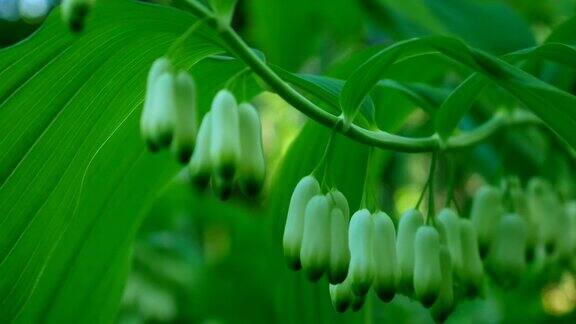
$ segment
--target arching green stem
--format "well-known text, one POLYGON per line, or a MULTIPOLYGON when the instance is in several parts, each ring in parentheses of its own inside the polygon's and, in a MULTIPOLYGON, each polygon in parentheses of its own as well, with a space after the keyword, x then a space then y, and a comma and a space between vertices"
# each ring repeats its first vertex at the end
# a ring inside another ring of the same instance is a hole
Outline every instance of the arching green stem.
POLYGON ((443 141, 438 134, 420 138, 410 138, 392 134, 379 130, 369 130, 353 124, 348 128, 343 127, 342 123, 336 124, 341 118, 322 109, 282 80, 240 37, 230 26, 224 25, 202 5, 193 0, 187 0, 192 12, 202 19, 206 19, 208 24, 215 27, 220 36, 224 41, 227 48, 231 53, 241 60, 275 92, 287 102, 313 120, 330 128, 337 124, 336 132, 337 131, 358 142, 379 148, 405 152, 431 152, 439 150, 454 150, 466 148, 485 140, 502 128, 509 126, 529 124, 542 125, 539 119, 528 113, 512 114, 501 115, 497 114, 490 120, 475 130, 450 137, 447 141, 443 141))

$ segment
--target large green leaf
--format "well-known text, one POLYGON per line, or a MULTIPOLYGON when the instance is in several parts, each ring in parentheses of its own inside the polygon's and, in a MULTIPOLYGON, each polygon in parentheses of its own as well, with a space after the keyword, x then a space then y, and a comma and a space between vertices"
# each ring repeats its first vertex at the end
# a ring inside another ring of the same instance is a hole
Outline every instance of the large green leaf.
POLYGON ((252 45, 261 48, 265 48, 269 61, 289 69, 298 69, 312 56, 323 48, 338 47, 343 40, 354 40, 360 33, 362 24, 360 12, 357 2, 352 0, 293 0, 289 1, 279 0, 256 0, 243 3, 247 19, 247 33, 252 45))
POLYGON ((511 8, 501 1, 487 0, 445 0, 441 1, 429 0, 423 0, 429 9, 446 28, 453 35, 460 37, 470 45, 495 54, 502 54, 536 45, 529 25, 511 8))
MULTIPOLYGON (((0 321, 28 323, 42 321, 58 323, 83 322, 110 322, 115 316, 129 264, 132 239, 142 219, 142 213, 169 179, 177 172, 178 166, 167 153, 154 155, 146 152, 137 130, 147 70, 153 60, 166 52, 168 48, 194 21, 194 17, 171 9, 125 1, 102 1, 91 14, 84 35, 71 35, 63 25, 57 9, 40 30, 24 42, 0 52, 0 152, 0 311, 0 321)), ((220 69, 204 68, 211 60, 202 60, 222 51, 209 42, 210 31, 203 30, 187 42, 176 61, 179 66, 192 68, 192 73, 201 83, 200 101, 204 110, 209 98, 223 83, 226 77, 238 71, 241 66, 233 61, 218 62, 220 69)))
POLYGON ((495 54, 502 54, 528 47, 535 46, 535 41, 530 26, 507 4, 502 1, 492 0, 406 0, 402 1, 386 0, 365 0, 365 2, 383 7, 385 12, 396 18, 395 24, 404 32, 405 38, 430 35, 439 35, 454 36, 460 38, 470 45, 495 54), (410 28, 403 26, 411 24, 415 26, 410 28))

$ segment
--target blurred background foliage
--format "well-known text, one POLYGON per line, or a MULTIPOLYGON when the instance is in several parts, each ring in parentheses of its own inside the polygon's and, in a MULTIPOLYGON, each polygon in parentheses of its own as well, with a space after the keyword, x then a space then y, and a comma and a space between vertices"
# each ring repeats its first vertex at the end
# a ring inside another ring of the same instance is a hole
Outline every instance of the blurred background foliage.
MULTIPOLYGON (((431 316, 419 304, 401 296, 385 306, 372 296, 361 313, 335 314, 330 304, 327 282, 309 283, 302 274, 288 271, 282 258, 281 239, 290 194, 297 181, 312 170, 320 157, 330 131, 311 122, 272 93, 265 93, 253 98, 260 110, 263 122, 265 150, 269 165, 267 186, 261 198, 247 202, 237 196, 222 204, 209 192, 197 192, 188 184, 185 172, 179 173, 159 194, 140 229, 133 247, 132 266, 125 288, 117 321, 121 323, 307 323, 363 322, 367 320, 411 323, 432 322, 431 316)), ((471 45, 495 54, 503 54, 542 43, 559 26, 564 26, 552 36, 576 45, 576 0, 290 0, 240 0, 233 24, 250 45, 264 52, 268 61, 291 71, 327 75, 344 79, 377 48, 408 38, 432 34, 442 34, 460 37, 471 45)), ((442 160, 438 171, 437 204, 444 204, 448 186, 454 184, 457 204, 465 217, 471 196, 482 183, 498 184, 504 176, 516 175, 524 182, 535 174, 551 179, 566 200, 575 197, 574 155, 553 134, 538 132, 533 129, 513 129, 499 134, 489 142, 473 149, 452 153, 442 160)), ((484 298, 462 302, 448 321, 481 323, 526 321, 533 322, 575 322, 576 283, 572 272, 548 269, 540 274, 527 273, 518 289, 506 290, 490 284, 484 298)), ((429 155, 377 151, 378 173, 368 181, 379 188, 380 208, 395 216, 415 204, 427 178, 429 155)), ((390 78, 418 85, 424 93, 441 98, 470 72, 434 54, 397 63, 389 74, 390 78)), ((389 89, 376 89, 372 92, 380 128, 412 136, 430 134, 433 130, 430 116, 405 98, 389 89)), ((353 210, 359 206, 368 149, 338 135, 333 157, 329 165, 331 179, 347 197, 353 210)), ((41 24, 41 19, 28 19, 9 5, 17 1, 0 0, 0 47, 19 42, 41 24)), ((500 90, 495 88, 485 91, 461 125, 463 129, 473 128, 488 118, 495 109, 519 104, 500 90)), ((550 63, 530 62, 534 74, 572 93, 576 91, 575 74, 550 63)), ((181 8, 183 0, 154 2, 181 8)))

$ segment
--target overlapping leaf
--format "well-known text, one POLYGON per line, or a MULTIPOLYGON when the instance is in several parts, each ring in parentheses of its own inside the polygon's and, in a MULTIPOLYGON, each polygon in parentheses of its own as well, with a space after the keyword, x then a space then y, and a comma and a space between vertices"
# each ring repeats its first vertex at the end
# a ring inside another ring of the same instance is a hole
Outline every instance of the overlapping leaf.
POLYGON ((496 84, 508 91, 543 120, 547 125, 571 145, 576 148, 576 137, 572 131, 576 125, 576 97, 552 86, 521 70, 500 59, 467 46, 459 40, 445 37, 427 37, 400 42, 381 51, 360 67, 354 72, 344 87, 340 102, 345 112, 348 111, 348 116, 353 116, 358 109, 359 104, 379 80, 384 77, 387 70, 399 58, 431 52, 438 52, 486 77, 496 84))

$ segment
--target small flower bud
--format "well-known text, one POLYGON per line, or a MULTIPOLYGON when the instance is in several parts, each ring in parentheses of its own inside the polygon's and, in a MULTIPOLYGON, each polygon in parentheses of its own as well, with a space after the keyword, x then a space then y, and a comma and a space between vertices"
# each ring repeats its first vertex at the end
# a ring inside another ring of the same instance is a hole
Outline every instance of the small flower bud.
POLYGON ((345 280, 341 283, 337 284, 329 284, 329 290, 333 307, 337 312, 342 313, 346 311, 350 306, 355 298, 351 290, 350 285, 350 280, 345 280))
POLYGON ((310 199, 306 207, 304 222, 304 230, 302 238, 302 245, 300 253, 300 258, 302 267, 311 281, 317 281, 328 269, 330 261, 330 254, 331 250, 330 237, 331 228, 330 219, 330 204, 325 195, 316 195, 310 199))
POLYGON ((84 24, 85 19, 93 4, 95 0, 62 0, 61 9, 62 7, 62 17, 64 22, 69 26, 70 30, 74 32, 79 32, 83 30, 84 24))
POLYGON ((328 281, 333 284, 342 282, 347 276, 350 259, 350 253, 348 245, 349 209, 347 200, 343 194, 337 190, 331 190, 326 196, 331 205, 331 242, 330 265, 328 271, 328 281))
POLYGON ((559 198, 554 191, 550 183, 543 179, 538 178, 534 178, 529 181, 527 191, 528 201, 528 205, 532 219, 538 230, 537 239, 540 244, 544 244, 548 255, 553 254, 556 242, 557 234, 560 229, 561 207, 559 198))
POLYGON ((236 100, 229 90, 221 90, 216 95, 212 103, 211 112, 212 110, 211 159, 214 165, 214 172, 227 180, 232 180, 235 175, 240 156, 240 140, 238 110, 236 100))
POLYGON ((462 248, 460 232, 459 216, 452 210, 445 207, 438 215, 436 219, 437 228, 440 234, 441 242, 446 245, 450 255, 452 267, 459 278, 463 271, 462 248))
POLYGON ((485 255, 493 238, 494 226, 498 221, 504 212, 504 208, 502 202, 502 192, 497 188, 487 186, 483 186, 474 196, 471 209, 471 215, 470 217, 476 229, 481 255, 485 255))
POLYGON ((193 183, 200 189, 205 189, 209 182, 212 171, 212 165, 210 157, 211 133, 211 112, 207 112, 204 116, 197 135, 197 145, 188 165, 188 169, 193 183))
POLYGON ((155 151, 159 149, 159 144, 152 136, 152 126, 155 121, 154 115, 157 113, 157 108, 154 101, 156 98, 154 94, 156 90, 155 84, 159 76, 166 73, 170 73, 171 69, 172 69, 170 61, 165 57, 161 57, 154 61, 149 71, 147 79, 145 98, 140 121, 141 134, 145 141, 151 151, 155 151))
POLYGON ((488 259, 489 270, 493 275, 496 281, 506 286, 515 285, 518 281, 526 265, 525 259, 526 237, 526 227, 525 220, 516 214, 506 214, 496 225, 496 230, 494 239, 490 248, 488 259))
POLYGON ((526 255, 527 261, 533 260, 537 251, 535 251, 539 240, 538 229, 529 207, 527 193, 522 188, 518 179, 513 177, 509 182, 509 191, 513 209, 515 213, 525 219, 527 228, 526 255))
POLYGON ((228 200, 232 194, 233 188, 233 182, 229 180, 223 178, 217 174, 213 174, 211 178, 211 185, 215 195, 222 201, 228 200))
MULTIPOLYGON (((18 10, 22 19, 27 22, 33 24, 39 23, 47 14, 50 9, 50 5, 49 1, 27 0, 20 0, 15 2, 19 3, 18 4, 18 10)), ((6 6, 6 2, 4 2, 4 6, 6 6)))
POLYGON ((374 224, 373 251, 373 256, 375 264, 374 289, 379 298, 384 302, 388 302, 392 300, 396 292, 396 282, 398 274, 396 252, 396 237, 394 225, 390 217, 382 211, 378 211, 372 216, 374 224))
POLYGON ((239 181, 240 187, 244 194, 248 196, 256 196, 261 190, 265 177, 266 169, 262 143, 261 125, 258 113, 252 105, 247 103, 243 103, 238 106, 239 114, 240 134, 241 154, 241 158, 239 162, 239 181))
POLYGON ((347 276, 350 259, 350 254, 348 244, 348 226, 349 220, 339 208, 332 208, 330 215, 330 221, 331 231, 330 236, 331 244, 330 261, 328 271, 328 281, 333 284, 342 282, 347 276))
POLYGON ((374 277, 373 242, 374 224, 370 212, 365 208, 354 213, 351 219, 349 229, 349 247, 351 258, 348 272, 351 282, 350 282, 353 293, 358 296, 362 296, 366 294, 372 284, 374 277))
POLYGON ((174 126, 176 106, 175 79, 171 73, 162 73, 154 82, 151 97, 152 104, 150 118, 150 135, 151 141, 155 143, 160 147, 164 147, 170 145, 173 137, 174 126))
POLYGON ((312 174, 304 177, 299 181, 294 190, 291 197, 283 236, 283 243, 284 255, 290 268, 298 271, 301 267, 300 254, 302 242, 302 238, 304 231, 304 222, 306 206, 311 198, 321 193, 319 184, 312 174))
POLYGON ((366 299, 366 295, 355 295, 353 292, 353 297, 351 305, 351 308, 353 312, 357 312, 361 310, 364 304, 366 299))
POLYGON ((423 226, 423 217, 419 210, 411 209, 402 214, 399 221, 398 229, 398 233, 396 245, 396 253, 399 267, 398 288, 403 292, 410 295, 414 289, 413 283, 414 265, 414 242, 416 233, 419 227, 423 226))
POLYGON ((177 74, 175 83, 176 103, 174 126, 174 134, 171 146, 172 154, 182 163, 187 163, 194 149, 195 145, 197 129, 196 108, 196 91, 194 82, 191 76, 186 71, 181 71, 177 74))
POLYGON ((466 293, 470 296, 476 295, 482 290, 484 271, 482 261, 480 257, 477 237, 475 228, 471 221, 467 219, 460 218, 460 235, 462 247, 463 268, 462 270, 461 279, 465 287, 466 293))
POLYGON ((428 226, 423 226, 417 229, 414 245, 414 288, 416 296, 426 308, 433 305, 439 295, 442 282, 442 276, 440 264, 440 238, 438 232, 434 227, 428 226))
POLYGON ((454 304, 453 277, 453 271, 450 253, 447 247, 441 245, 440 256, 440 264, 442 275, 442 284, 440 289, 440 293, 436 301, 433 305, 430 310, 433 318, 440 322, 444 322, 453 310, 455 305, 454 304))
POLYGON ((571 254, 576 254, 576 201, 572 200, 565 203, 564 208, 568 226, 567 224, 568 233, 567 231, 569 245, 568 247, 571 254))

